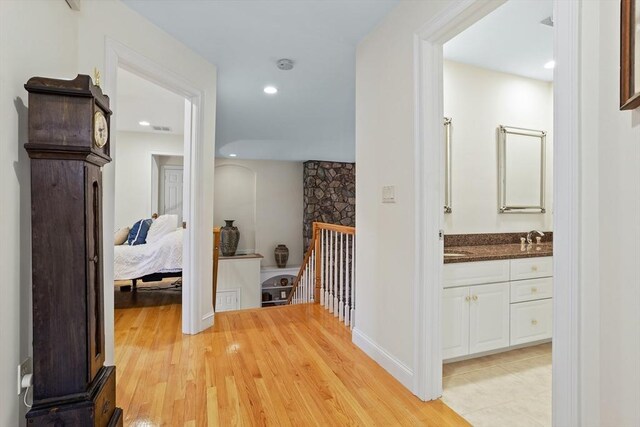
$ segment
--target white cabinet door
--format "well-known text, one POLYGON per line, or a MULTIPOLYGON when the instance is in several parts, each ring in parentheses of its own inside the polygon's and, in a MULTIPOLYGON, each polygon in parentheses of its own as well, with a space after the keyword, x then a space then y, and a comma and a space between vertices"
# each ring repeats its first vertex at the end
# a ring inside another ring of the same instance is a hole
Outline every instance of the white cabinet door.
POLYGON ((499 283, 487 285, 474 286, 470 288, 469 340, 469 353, 475 353, 482 352, 509 346, 510 330, 510 283, 499 283))
POLYGON ((469 287, 460 287, 458 288, 443 289, 442 320, 442 355, 443 359, 447 359, 462 356, 469 354, 469 287))

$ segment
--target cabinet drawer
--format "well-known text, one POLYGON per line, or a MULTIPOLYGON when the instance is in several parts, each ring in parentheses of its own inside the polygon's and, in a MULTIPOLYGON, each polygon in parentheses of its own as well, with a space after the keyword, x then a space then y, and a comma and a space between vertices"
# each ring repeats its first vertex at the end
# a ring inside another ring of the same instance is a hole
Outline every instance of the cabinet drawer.
POLYGON ((552 288, 553 280, 552 276, 547 278, 523 280, 511 282, 511 303, 516 303, 520 302, 544 299, 552 297, 552 288))
POLYGON ((499 260, 497 261, 487 261, 447 264, 444 265, 443 274, 443 285, 445 288, 480 284, 505 282, 509 280, 509 260, 499 260))
POLYGON ((551 338, 552 334, 552 299, 544 299, 546 300, 531 301, 512 304, 510 308, 511 314, 510 324, 511 328, 510 337, 510 346, 551 338))
POLYGON ((552 257, 539 257, 535 258, 527 258, 511 260, 511 272, 510 276, 511 280, 518 280, 553 276, 553 264, 552 257))

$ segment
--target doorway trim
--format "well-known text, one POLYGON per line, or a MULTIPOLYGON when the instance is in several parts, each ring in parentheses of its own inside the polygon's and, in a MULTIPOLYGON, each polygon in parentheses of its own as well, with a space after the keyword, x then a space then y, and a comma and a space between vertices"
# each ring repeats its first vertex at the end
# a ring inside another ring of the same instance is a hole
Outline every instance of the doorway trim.
MULTIPOLYGON (((415 223, 417 234, 415 250, 416 258, 414 276, 414 370, 413 393, 423 400, 433 400, 442 396, 442 365, 441 334, 442 277, 443 241, 438 236, 444 225, 443 146, 443 60, 442 47, 445 42, 504 3, 506 0, 463 0, 452 3, 416 32, 414 38, 415 125, 414 134, 416 198, 415 223)), ((578 351, 579 321, 579 231, 580 227, 579 200, 580 188, 579 171, 579 3, 554 0, 554 47, 557 66, 554 71, 554 226, 554 282, 563 286, 554 286, 553 305, 554 316, 553 335, 553 425, 579 425, 579 383, 580 361, 578 351)))
MULTIPOLYGON (((201 223, 205 211, 202 198, 193 196, 200 193, 203 172, 202 155, 204 144, 204 92, 188 83, 184 78, 162 67, 116 40, 105 38, 105 88, 113 99, 117 99, 117 69, 122 68, 177 94, 185 98, 185 140, 189 140, 184 149, 185 192, 184 196, 185 220, 188 225, 184 234, 183 265, 182 312, 182 333, 195 335, 213 324, 213 306, 205 315, 200 316, 199 286, 205 286, 210 276, 207 266, 198 263, 197 248, 201 246, 207 236, 202 233, 196 233, 193 225, 201 223)), ((105 253, 112 253, 113 212, 110 221, 105 221, 105 253)), ((105 195, 113 203, 115 191, 114 181, 105 180, 105 195)), ((105 292, 105 313, 113 313, 113 292, 105 292)), ((105 284, 113 280, 113 266, 106 259, 105 266, 105 284)), ((117 137, 112 133, 111 145, 112 155, 117 154, 117 137)), ((105 321, 111 331, 111 337, 108 332, 106 339, 113 342, 113 320, 105 321)), ((117 128, 117 114, 113 114, 111 122, 112 128, 117 128)), ((111 168, 115 171, 115 156, 111 168)))

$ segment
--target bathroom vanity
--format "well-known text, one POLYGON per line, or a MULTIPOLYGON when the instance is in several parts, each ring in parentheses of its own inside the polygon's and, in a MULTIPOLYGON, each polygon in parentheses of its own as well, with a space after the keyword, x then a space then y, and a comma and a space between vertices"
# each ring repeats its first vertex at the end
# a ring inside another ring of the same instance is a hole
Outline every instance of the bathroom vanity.
POLYGON ((465 242, 461 236, 446 236, 444 261, 442 318, 443 330, 443 360, 459 359, 479 354, 551 340, 552 333, 552 290, 553 282, 552 243, 547 241, 539 244, 524 245, 501 242, 499 238, 509 242, 518 240, 517 235, 498 235, 498 240, 479 242, 478 237, 472 242, 465 242))

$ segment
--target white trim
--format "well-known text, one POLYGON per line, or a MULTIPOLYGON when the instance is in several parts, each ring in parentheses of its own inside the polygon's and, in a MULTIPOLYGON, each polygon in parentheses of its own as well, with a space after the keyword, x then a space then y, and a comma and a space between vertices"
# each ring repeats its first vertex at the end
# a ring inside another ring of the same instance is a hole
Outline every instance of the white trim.
MULTIPOLYGON (((164 68, 119 42, 107 37, 105 41, 105 88, 113 99, 117 99, 117 69, 121 67, 185 98, 185 139, 189 136, 190 144, 185 144, 184 156, 186 177, 185 181, 185 219, 188 225, 184 245, 184 259, 188 261, 183 266, 182 315, 182 331, 186 334, 195 334, 202 331, 209 322, 205 322, 200 314, 199 287, 208 282, 209 266, 201 265, 197 251, 198 243, 206 237, 201 233, 195 233, 199 224, 204 221, 205 206, 201 197, 189 197, 199 193, 201 185, 199 178, 203 172, 205 166, 202 154, 204 142, 204 91, 193 86, 182 77, 164 68)), ((113 267, 105 264, 105 284, 113 280, 113 267)), ((105 194, 109 193, 111 201, 115 190, 113 182, 107 181, 105 185, 105 194)), ((105 298, 105 311, 113 311, 113 298, 105 298)), ((111 142, 112 154, 117 151, 117 140, 113 133, 111 142)), ((105 239, 105 251, 112 251, 112 243, 105 239)), ((114 115, 111 122, 112 128, 116 128, 117 115, 114 115)), ((114 226, 105 222, 105 230, 110 230, 114 226)), ((111 167, 115 168, 115 161, 111 167)))
POLYGON ((554 6, 554 45, 556 64, 554 71, 554 165, 553 173, 554 183, 554 283, 559 284, 553 287, 553 342, 552 360, 553 372, 553 426, 576 426, 582 424, 580 413, 580 386, 579 382, 580 362, 579 354, 580 314, 580 233, 581 223, 579 195, 581 191, 580 176, 579 122, 580 58, 580 2, 556 0, 554 6))
MULTIPOLYGON (((443 222, 443 193, 441 170, 443 164, 442 151, 442 43, 500 5, 504 1, 461 0, 451 4, 417 32, 414 40, 415 82, 415 159, 416 201, 415 222, 417 237, 415 249, 415 289, 414 368, 413 393, 425 401, 441 396, 442 386, 441 369, 442 363, 441 340, 442 244, 438 239, 438 232, 443 222)), ((554 286, 553 405, 554 425, 579 425, 579 381, 580 363, 578 349, 579 325, 579 189, 579 15, 580 3, 555 0, 555 57, 559 59, 555 70, 554 93, 554 210, 554 281, 564 286, 554 286)))
POLYGON ((442 46, 444 42, 502 4, 504 0, 483 1, 471 0, 462 0, 453 3, 421 28, 414 36, 415 128, 414 134, 415 166, 415 225, 418 237, 415 244, 414 301, 414 379, 411 389, 415 395, 424 400, 438 399, 442 394, 441 306, 442 302, 442 273, 443 243, 439 238, 439 231, 443 228, 444 220, 443 208, 444 204, 444 149, 441 143, 444 139, 442 121, 444 116, 443 107, 443 67, 442 46))
POLYGON ((376 343, 369 337, 354 327, 352 331, 352 342, 387 371, 396 379, 407 388, 411 389, 414 379, 413 371, 405 364, 400 361, 376 343))

